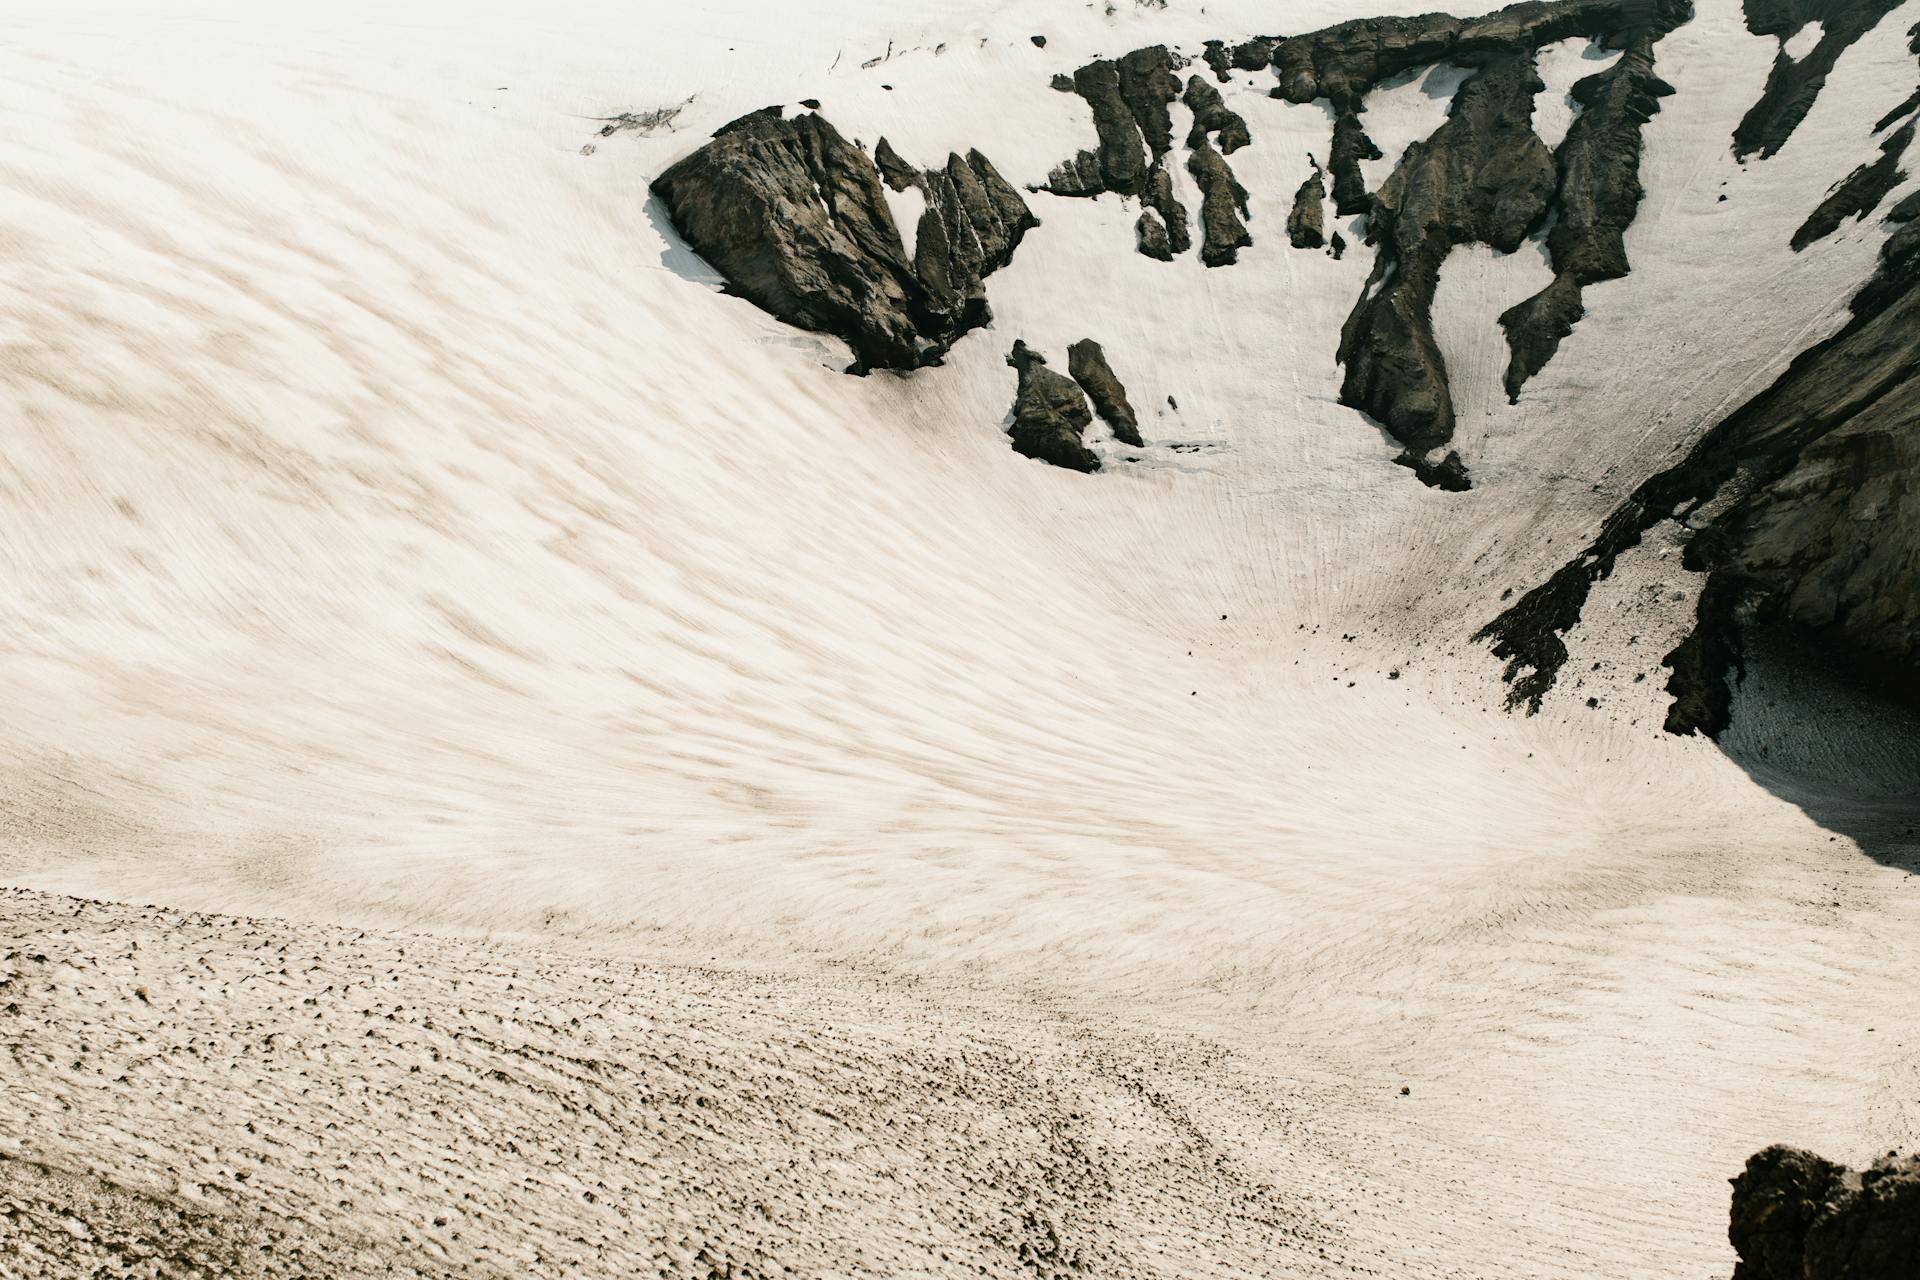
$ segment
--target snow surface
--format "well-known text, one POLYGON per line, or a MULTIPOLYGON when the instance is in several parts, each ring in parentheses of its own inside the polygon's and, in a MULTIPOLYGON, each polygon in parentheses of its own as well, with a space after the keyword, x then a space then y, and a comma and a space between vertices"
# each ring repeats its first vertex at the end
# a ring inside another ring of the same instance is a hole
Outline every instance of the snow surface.
MULTIPOLYGON (((1544 715, 1516 719, 1474 629, 1575 551, 1621 496, 1843 319, 1881 238, 1869 220, 1795 255, 1786 240, 1827 187, 1875 152, 1864 128, 1911 89, 1910 3, 1847 53, 1794 139, 1772 160, 1736 164, 1727 141, 1775 55, 1722 0, 1659 45, 1659 73, 1679 88, 1651 123, 1630 277, 1586 290, 1587 318, 1511 407, 1496 315, 1546 281, 1543 252, 1454 254, 1434 308, 1478 488, 1456 496, 1419 487, 1375 428, 1336 403, 1335 337, 1372 264, 1357 234, 1343 261, 1285 247, 1286 206, 1328 141, 1326 112, 1269 99, 1261 76, 1222 87, 1255 136, 1230 162, 1251 193, 1253 247, 1227 270, 1139 257, 1124 201, 1031 197, 1042 224, 989 286, 997 319, 932 371, 845 377, 846 351, 724 296, 646 196, 646 181, 744 109, 816 96, 840 130, 924 166, 975 145, 1023 187, 1093 140, 1085 106, 1047 83, 1094 55, 1273 30, 1270 4, 870 3, 518 4, 399 0, 304 7, 63 2, 1 13, 1 375, 13 409, 0 452, 3 832, 6 1177, 63 1179, 520 1275, 669 1273, 755 1229, 800 1274, 1018 1273, 999 1223, 1060 1161, 1116 1188, 1098 1211, 1044 1204, 1041 1219, 1136 1274, 1711 1275, 1727 1270, 1725 1179, 1762 1144, 1795 1141, 1847 1162, 1920 1140, 1915 767, 1907 721, 1804 740, 1813 702, 1771 677, 1742 702, 1751 753, 1780 744, 1779 777, 1660 731, 1662 655, 1687 624, 1694 587, 1660 530, 1599 589, 1544 715), (1002 433, 1016 336, 1050 356, 1094 336, 1129 389, 1148 445, 1087 478, 1014 456, 1002 433), (670 130, 596 137, 601 118, 692 99, 670 130), (592 1098, 541 1093, 575 1059, 600 1064, 592 1098), (751 1213, 752 1167, 810 1162, 751 1213), (374 1047, 386 1015, 454 1030, 374 1047)), ((1447 78, 1433 72, 1378 96, 1365 123, 1390 156, 1444 118, 1447 78)), ((1290 8, 1286 30, 1425 4, 1290 8)), ((1545 62, 1546 101, 1579 70, 1545 62)))

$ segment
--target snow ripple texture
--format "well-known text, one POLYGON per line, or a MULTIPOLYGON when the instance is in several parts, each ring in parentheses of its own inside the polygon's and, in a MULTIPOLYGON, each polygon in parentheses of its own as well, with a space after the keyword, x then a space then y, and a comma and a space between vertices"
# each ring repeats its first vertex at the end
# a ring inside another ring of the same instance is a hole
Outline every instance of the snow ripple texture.
MULTIPOLYGON (((1796 256, 1786 241, 1827 187, 1874 151, 1865 127, 1912 90, 1911 3, 1849 51, 1786 149, 1741 167, 1728 142, 1776 52, 1720 0, 1660 44, 1660 73, 1679 88, 1650 125, 1631 276, 1587 291, 1588 318, 1512 406, 1496 315, 1549 278, 1544 252, 1455 254, 1434 308, 1477 489, 1444 495, 1415 484, 1376 430, 1337 404, 1336 333, 1372 264, 1350 225, 1343 260, 1286 248, 1283 221, 1327 120, 1244 75, 1223 90, 1256 139, 1234 155, 1257 243, 1227 270, 1139 257, 1122 201, 1032 198, 1042 222, 990 288, 997 319, 932 371, 847 378, 844 351, 723 295, 645 197, 647 180, 742 110, 816 96, 841 131, 923 163, 976 146, 1022 186, 1091 137, 1084 106, 1047 81, 1096 55, 1273 30, 1267 4, 819 3, 276 6, 31 0, 0 15, 0 387, 0 692, 0 1275, 935 1276, 1711 1276, 1728 1271, 1726 1179, 1761 1145, 1791 1141, 1849 1163, 1920 1141, 1920 886, 1912 722, 1866 716, 1831 691, 1758 668, 1737 712, 1737 753, 1660 735, 1662 670, 1698 590, 1658 530, 1595 594, 1563 680, 1539 718, 1505 716, 1497 663, 1465 637, 1579 546, 1622 495, 1842 320, 1880 244, 1871 218, 1796 256), (1015 336, 1049 356, 1093 336, 1129 388, 1146 440, 1088 478, 1018 458, 1002 434, 1015 336), (685 103, 671 124, 599 135, 600 118, 685 103)), ((1443 118, 1444 75, 1382 103, 1376 142, 1395 153, 1443 118)), ((1298 31, 1364 12, 1316 0, 1283 20, 1298 31)))

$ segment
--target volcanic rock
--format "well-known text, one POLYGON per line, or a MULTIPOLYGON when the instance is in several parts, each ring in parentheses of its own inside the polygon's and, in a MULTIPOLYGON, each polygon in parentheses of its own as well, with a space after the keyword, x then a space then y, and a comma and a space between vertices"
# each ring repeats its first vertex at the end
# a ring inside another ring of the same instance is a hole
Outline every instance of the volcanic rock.
POLYGON ((1099 459, 1081 440, 1093 417, 1086 398, 1077 382, 1046 367, 1044 358, 1017 339, 1006 361, 1019 373, 1010 434, 1014 450, 1024 455, 1064 468, 1090 473, 1100 469, 1099 459))
POLYGON ((839 336, 854 350, 854 372, 935 364, 958 337, 990 319, 982 279, 1007 262, 1026 230, 1037 224, 1021 198, 978 151, 950 159, 939 175, 915 175, 883 140, 875 150, 890 183, 924 185, 929 201, 911 264, 889 209, 877 165, 817 113, 784 120, 779 106, 745 115, 717 131, 712 141, 666 170, 651 184, 679 233, 726 278, 729 289, 789 324, 839 336))
POLYGON ((1069 371, 1073 379, 1086 393, 1102 420, 1109 424, 1117 441, 1137 447, 1143 446, 1135 412, 1129 402, 1124 386, 1114 374, 1099 343, 1089 337, 1068 347, 1069 371))

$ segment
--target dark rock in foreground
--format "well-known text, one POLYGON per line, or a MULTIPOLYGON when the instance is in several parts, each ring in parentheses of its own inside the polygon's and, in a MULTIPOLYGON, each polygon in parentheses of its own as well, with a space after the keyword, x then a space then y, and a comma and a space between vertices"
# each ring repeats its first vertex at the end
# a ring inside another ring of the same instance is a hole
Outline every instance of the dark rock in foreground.
POLYGON ((1739 1258, 1733 1280, 1920 1280, 1920 1156, 1888 1157, 1857 1173, 1802 1150, 1775 1145, 1754 1155, 1734 1182, 1728 1237, 1739 1258))
POLYGON ((1124 386, 1113 372, 1099 343, 1089 337, 1073 344, 1068 349, 1070 375, 1089 397, 1101 419, 1109 424, 1116 440, 1138 448, 1144 444, 1139 432, 1137 417, 1128 399, 1124 386))
POLYGON ((1090 473, 1100 469, 1099 458, 1083 444, 1083 435, 1093 418, 1085 396, 1077 382, 1046 367, 1044 358, 1017 339, 1006 361, 1019 373, 1010 434, 1014 450, 1024 455, 1064 468, 1090 473))
POLYGON ((707 145, 673 165, 651 184, 677 230, 727 281, 729 289, 789 324, 842 337, 854 351, 854 372, 936 364, 957 338, 990 319, 982 280, 1008 261, 1026 231, 1037 224, 1020 195, 979 152, 950 156, 945 168, 917 174, 883 143, 876 150, 881 167, 816 113, 785 120, 776 106, 724 125, 707 145), (898 189, 921 184, 929 200, 911 263, 881 187, 882 173, 898 189))

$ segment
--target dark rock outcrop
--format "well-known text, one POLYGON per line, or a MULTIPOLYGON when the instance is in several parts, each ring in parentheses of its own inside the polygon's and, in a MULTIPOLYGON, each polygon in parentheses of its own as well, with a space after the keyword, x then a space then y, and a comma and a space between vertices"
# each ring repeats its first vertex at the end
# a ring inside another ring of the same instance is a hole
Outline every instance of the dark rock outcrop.
MULTIPOLYGON (((1084 150, 1053 168, 1043 189, 1051 194, 1072 197, 1095 197, 1108 192, 1138 197, 1146 208, 1136 222, 1136 245, 1142 254, 1167 261, 1191 247, 1187 210, 1174 195, 1165 160, 1173 145, 1170 103, 1180 97, 1183 85, 1175 73, 1185 62, 1162 45, 1136 50, 1117 60, 1098 60, 1075 71, 1071 84, 1093 112, 1098 145, 1096 150, 1084 150)), ((1211 86, 1204 86, 1227 116, 1232 116, 1211 86)), ((1232 123, 1215 114, 1215 128, 1223 129, 1232 123)))
POLYGON ((1227 106, 1219 91, 1197 74, 1188 79, 1183 101, 1193 114, 1193 122, 1186 141, 1190 148, 1206 140, 1209 134, 1215 135, 1218 147, 1223 155, 1229 155, 1252 141, 1245 119, 1227 106))
POLYGON ((1848 216, 1863 220, 1907 175, 1899 164, 1914 135, 1915 124, 1911 121, 1882 141, 1880 158, 1858 167, 1818 205, 1792 237, 1791 246, 1796 252, 1833 233, 1848 216))
POLYGON ((990 319, 982 280, 1009 260, 1025 232, 1037 224, 1022 198, 978 151, 950 158, 944 169, 916 175, 884 141, 875 148, 879 166, 816 113, 785 120, 774 106, 737 119, 716 132, 712 141, 663 172, 651 185, 678 231, 726 279, 729 289, 789 324, 836 335, 850 344, 855 372, 936 364, 957 338, 990 319), (919 183, 929 196, 911 263, 882 189, 882 175, 898 189, 919 183))
POLYGON ((1920 1155, 1901 1158, 1891 1154, 1857 1173, 1802 1150, 1775 1145, 1755 1154, 1734 1180, 1728 1236, 1739 1258, 1733 1280, 1915 1280, 1920 1277, 1920 1155))
POLYGON ((1083 442, 1083 435, 1093 418, 1085 396, 1077 382, 1046 367, 1045 359, 1017 339, 1006 361, 1019 375, 1009 434, 1016 452, 1057 466, 1088 473, 1099 470, 1100 460, 1083 442))
POLYGON ((1200 259, 1209 267, 1229 265, 1237 261, 1238 249, 1252 246, 1253 240, 1243 220, 1247 215, 1247 192, 1236 180, 1227 162, 1204 139, 1189 151, 1188 168, 1202 191, 1201 223, 1203 235, 1200 259))
POLYGON ((1144 442, 1139 433, 1137 417, 1128 399, 1124 386, 1113 372, 1099 343, 1089 337, 1073 344, 1068 349, 1069 371, 1073 379, 1087 394, 1100 418, 1108 424, 1118 441, 1139 448, 1144 442))
POLYGON ((1319 248, 1325 244, 1324 225, 1324 202, 1327 197, 1322 168, 1309 156, 1313 169, 1312 175, 1297 189, 1287 222, 1290 243, 1296 248, 1319 248))
POLYGON ((1144 192, 1151 168, 1171 149, 1171 117, 1167 105, 1180 96, 1181 84, 1174 72, 1180 63, 1163 45, 1135 50, 1119 60, 1097 60, 1074 71, 1071 86, 1092 110, 1098 143, 1096 151, 1080 153, 1051 172, 1045 189, 1059 196, 1094 196, 1106 191, 1137 196, 1144 192))
POLYGON ((1170 252, 1175 255, 1184 253, 1192 246, 1188 209, 1175 195, 1170 174, 1163 159, 1156 164, 1149 177, 1143 203, 1150 209, 1157 213, 1165 229, 1170 252))
POLYGON ((1204 58, 1220 83, 1230 82, 1232 70, 1259 71, 1270 65, 1274 48, 1280 41, 1281 37, 1257 37, 1231 47, 1221 40, 1206 40, 1204 58))
POLYGON ((1341 112, 1335 124, 1330 145, 1329 166, 1333 174, 1333 195, 1337 215, 1343 217, 1356 216, 1368 212, 1370 200, 1360 162, 1381 159, 1384 155, 1366 133, 1355 110, 1349 109, 1341 112))
POLYGON ((1328 166, 1338 216, 1367 215, 1369 242, 1383 245, 1372 275, 1342 331, 1338 358, 1345 367, 1341 402, 1367 412, 1406 448, 1405 462, 1427 483, 1446 488, 1467 487, 1465 463, 1433 460, 1455 431, 1451 387, 1431 326, 1430 309, 1444 260, 1458 245, 1480 242, 1507 253, 1552 219, 1547 241, 1557 277, 1549 287, 1501 316, 1512 353, 1506 380, 1510 398, 1547 363, 1584 313, 1582 287, 1627 273, 1623 233, 1640 208, 1641 129, 1671 89, 1652 72, 1654 45, 1691 12, 1682 0, 1529 0, 1481 17, 1462 20, 1445 14, 1356 20, 1279 42, 1273 49, 1274 95, 1299 104, 1325 99, 1334 117, 1328 166), (1455 94, 1445 123, 1426 140, 1411 145, 1378 193, 1368 194, 1361 163, 1381 155, 1361 124, 1366 98, 1384 79, 1444 61, 1473 70, 1455 94), (1550 151, 1532 128, 1533 95, 1543 88, 1533 67, 1540 45, 1581 35, 1623 50, 1615 65, 1576 84, 1573 95, 1582 109, 1558 151, 1550 151))
POLYGON ((1171 262, 1175 256, 1166 224, 1154 210, 1143 210, 1136 221, 1136 245, 1138 253, 1158 260, 1171 262))
POLYGON ((1738 639, 1726 630, 1742 618, 1777 620, 1825 639, 1833 661, 1876 671, 1920 669, 1920 442, 1920 220, 1920 199, 1896 206, 1895 230, 1883 246, 1879 271, 1855 294, 1846 326, 1798 356, 1774 383, 1704 433, 1679 462, 1647 479, 1606 518, 1592 543, 1477 633, 1507 665, 1510 706, 1537 710, 1568 657, 1563 637, 1578 622, 1592 588, 1656 523, 1679 519, 1690 535, 1684 559, 1687 568, 1711 574, 1699 622, 1710 634, 1681 644, 1666 658, 1676 702, 1669 729, 1718 736, 1731 708, 1721 689, 1739 659, 1738 639))
POLYGON ((1755 35, 1776 35, 1782 43, 1761 96, 1736 127, 1733 136, 1733 153, 1741 159, 1757 151, 1762 158, 1770 157, 1782 147, 1813 106, 1841 55, 1902 2, 1898 0, 1746 0, 1744 7, 1747 29, 1755 35), (1810 22, 1819 22, 1822 35, 1812 50, 1799 60, 1789 57, 1784 46, 1810 22))
POLYGON ((1457 91, 1446 123, 1425 141, 1413 143, 1372 204, 1370 237, 1382 244, 1365 294, 1344 326, 1338 356, 1346 370, 1340 402, 1371 414, 1418 459, 1451 441, 1455 420, 1445 366, 1432 330, 1431 306, 1444 260, 1456 245, 1478 241, 1512 253, 1545 215, 1556 188, 1555 160, 1531 126, 1533 94, 1542 88, 1530 51, 1493 56, 1457 91))
POLYGON ((1674 89, 1654 73, 1655 32, 1639 34, 1609 69, 1577 81, 1570 94, 1581 109, 1555 156, 1558 179, 1554 224, 1546 239, 1556 279, 1538 294, 1509 309, 1500 318, 1512 355, 1504 380, 1510 400, 1516 400, 1524 383, 1547 363, 1584 313, 1583 287, 1629 274, 1624 235, 1645 195, 1638 178, 1644 126, 1674 89))

